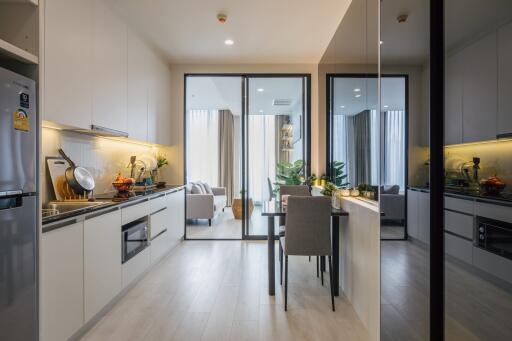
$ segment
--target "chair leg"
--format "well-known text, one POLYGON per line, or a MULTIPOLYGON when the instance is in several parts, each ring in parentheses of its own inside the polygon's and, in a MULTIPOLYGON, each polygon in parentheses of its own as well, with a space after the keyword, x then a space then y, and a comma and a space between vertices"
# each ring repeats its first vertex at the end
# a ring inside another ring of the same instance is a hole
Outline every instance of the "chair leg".
POLYGON ((321 284, 323 287, 324 283, 323 271, 320 271, 321 284))
POLYGON ((317 256, 316 259, 316 268, 317 272, 316 274, 318 279, 319 275, 319 256, 317 256))
POLYGON ((285 262, 285 305, 284 310, 287 311, 287 303, 288 285, 288 256, 286 255, 284 256, 285 262))
POLYGON ((328 256, 329 269, 330 281, 331 300, 332 304, 332 308, 333 312, 335 311, 334 292, 333 282, 334 276, 332 270, 332 256, 328 256))
POLYGON ((311 257, 310 255, 308 260, 309 260, 310 263, 311 261, 311 257))
POLYGON ((211 228, 211 219, 208 219, 208 223, 211 228))
POLYGON ((283 251, 282 246, 279 242, 279 251, 280 257, 279 255, 280 263, 280 285, 282 285, 283 269, 283 251))

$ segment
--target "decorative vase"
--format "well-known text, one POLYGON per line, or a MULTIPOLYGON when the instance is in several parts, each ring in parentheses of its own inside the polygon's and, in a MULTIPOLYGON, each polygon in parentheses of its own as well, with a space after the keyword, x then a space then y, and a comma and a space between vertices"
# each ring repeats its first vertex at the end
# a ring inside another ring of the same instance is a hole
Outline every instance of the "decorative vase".
POLYGON ((356 197, 360 195, 359 190, 355 189, 351 189, 353 190, 350 190, 350 195, 354 197, 356 197))
POLYGON ((346 197, 350 196, 350 190, 348 189, 341 189, 340 192, 341 196, 346 197))
MULTIPOLYGON (((234 198, 232 202, 232 211, 235 219, 241 220, 242 218, 242 207, 243 207, 241 198, 234 198)), ((251 198, 249 198, 248 201, 249 218, 251 216, 254 208, 254 206, 253 202, 251 198)))

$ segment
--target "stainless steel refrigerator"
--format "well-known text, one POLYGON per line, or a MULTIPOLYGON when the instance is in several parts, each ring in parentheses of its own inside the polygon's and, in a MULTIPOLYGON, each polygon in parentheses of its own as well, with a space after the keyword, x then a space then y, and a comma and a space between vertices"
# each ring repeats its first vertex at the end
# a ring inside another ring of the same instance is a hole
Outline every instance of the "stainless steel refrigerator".
POLYGON ((12 341, 38 340, 37 291, 37 193, 36 146, 37 128, 36 105, 36 87, 34 81, 0 67, 0 339, 12 341))

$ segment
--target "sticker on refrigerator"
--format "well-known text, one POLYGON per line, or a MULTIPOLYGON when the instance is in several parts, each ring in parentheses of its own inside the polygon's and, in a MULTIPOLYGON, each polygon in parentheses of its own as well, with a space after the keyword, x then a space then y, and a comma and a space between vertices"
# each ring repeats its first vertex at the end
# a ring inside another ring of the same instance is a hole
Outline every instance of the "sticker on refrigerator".
POLYGON ((21 109, 17 109, 13 114, 13 125, 14 129, 27 132, 30 130, 30 126, 29 117, 25 110, 21 109))
POLYGON ((28 109, 29 107, 29 94, 23 93, 21 93, 20 96, 20 107, 28 109))

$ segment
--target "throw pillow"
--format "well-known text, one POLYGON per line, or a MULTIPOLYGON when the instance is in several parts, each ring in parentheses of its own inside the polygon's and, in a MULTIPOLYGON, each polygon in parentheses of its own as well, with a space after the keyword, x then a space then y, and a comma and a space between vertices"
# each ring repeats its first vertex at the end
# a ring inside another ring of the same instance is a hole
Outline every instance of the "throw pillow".
POLYGON ((214 194, 212 190, 210 185, 204 182, 202 182, 203 187, 204 187, 207 194, 214 194))
POLYGON ((191 194, 203 194, 201 189, 197 184, 193 184, 191 190, 191 194))
POLYGON ((207 192, 205 188, 201 182, 196 182, 196 185, 199 186, 202 192, 202 194, 207 194, 207 192))

